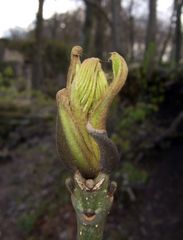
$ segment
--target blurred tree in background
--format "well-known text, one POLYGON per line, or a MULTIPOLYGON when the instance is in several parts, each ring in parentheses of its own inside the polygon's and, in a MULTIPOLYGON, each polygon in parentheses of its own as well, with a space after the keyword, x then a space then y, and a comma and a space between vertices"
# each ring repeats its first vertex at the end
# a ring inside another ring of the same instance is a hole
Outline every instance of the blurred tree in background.
POLYGON ((94 0, 83 0, 83 7, 74 11, 61 14, 56 13, 49 19, 43 20, 44 1, 40 0, 38 6, 38 10, 35 23, 35 29, 31 30, 27 33, 23 33, 20 29, 11 29, 11 38, 3 42, 4 46, 10 47, 19 50, 23 54, 32 67, 32 87, 39 90, 43 82, 52 77, 60 78, 66 72, 66 68, 61 66, 60 70, 56 67, 58 62, 53 63, 54 57, 50 57, 51 49, 64 48, 59 52, 65 55, 60 57, 60 61, 65 62, 61 59, 67 59, 68 50, 75 44, 83 45, 87 56, 92 56, 96 55, 102 58, 106 55, 106 52, 115 50, 124 55, 130 63, 137 63, 142 65, 145 76, 148 72, 148 78, 151 78, 152 73, 156 67, 157 63, 170 62, 174 61, 177 65, 181 58, 181 20, 180 20, 182 5, 182 1, 176 1, 172 2, 172 13, 170 19, 164 22, 157 17, 157 7, 158 1, 156 0, 146 2, 133 0, 102 0, 98 1, 94 0), (49 49, 49 58, 47 55, 47 49, 49 49), (60 47, 58 43, 60 40, 60 47))
POLYGON ((33 65, 32 79, 33 87, 36 88, 40 88, 44 81, 43 62, 44 47, 43 28, 43 12, 44 0, 39 0, 39 5, 37 14, 36 19, 35 38, 34 54, 33 65))
POLYGON ((148 7, 149 11, 148 16, 148 21, 146 29, 146 34, 144 59, 146 66, 145 72, 146 76, 147 79, 151 78, 155 67, 155 63, 156 51, 157 51, 156 46, 156 37, 157 31, 156 33, 157 23, 157 0, 149 0, 148 7))
POLYGON ((183 2, 180 0, 175 0, 174 2, 174 6, 176 18, 175 32, 174 43, 174 59, 176 66, 177 66, 181 58, 181 54, 182 40, 182 32, 181 17, 183 2))

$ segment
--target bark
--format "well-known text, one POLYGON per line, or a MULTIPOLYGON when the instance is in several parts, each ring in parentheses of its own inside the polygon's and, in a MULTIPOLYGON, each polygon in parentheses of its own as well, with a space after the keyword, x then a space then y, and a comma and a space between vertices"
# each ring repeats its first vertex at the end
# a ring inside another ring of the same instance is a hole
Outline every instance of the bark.
POLYGON ((177 66, 180 60, 181 56, 182 39, 181 24, 181 14, 183 2, 182 0, 175 0, 175 4, 176 18, 175 35, 175 48, 174 59, 176 66, 177 66))
POLYGON ((122 13, 121 0, 111 0, 111 5, 112 23, 112 39, 113 49, 121 54, 126 55, 127 51, 124 44, 124 36, 121 34, 124 34, 122 27, 122 13))
POLYGON ((157 22, 157 0, 149 0, 149 14, 147 26, 146 35, 146 43, 144 57, 144 72, 147 79, 150 79, 152 75, 153 71, 155 67, 156 46, 156 40, 157 22))
POLYGON ((51 35, 52 39, 58 39, 57 32, 58 34, 59 24, 60 24, 57 14, 55 13, 53 17, 53 20, 51 28, 51 35))
POLYGON ((98 7, 96 10, 96 25, 95 30, 96 28, 95 37, 95 51, 94 55, 95 55, 100 58, 102 58, 104 49, 105 32, 106 28, 105 20, 102 14, 101 13, 100 9, 102 9, 102 5, 101 7, 102 1, 100 0, 97 1, 98 7))
POLYGON ((134 48, 133 50, 134 46, 134 18, 132 14, 134 4, 134 0, 131 0, 129 8, 129 36, 130 52, 130 61, 133 61, 134 59, 134 48))
POLYGON ((162 63, 163 57, 166 51, 167 46, 172 36, 173 19, 174 15, 174 10, 173 12, 170 20, 170 24, 168 30, 167 35, 163 43, 162 49, 161 49, 159 57, 159 63, 162 63))
POLYGON ((95 18, 94 7, 92 3, 86 0, 84 0, 85 6, 85 20, 83 30, 83 47, 88 56, 89 55, 90 55, 92 51, 93 47, 93 30, 95 18))
POLYGON ((33 64, 33 73, 32 78, 33 76, 32 82, 33 86, 35 89, 39 89, 43 83, 44 76, 43 75, 43 55, 44 51, 43 36, 43 9, 44 1, 46 0, 39 0, 39 5, 36 20, 35 39, 34 57, 33 64))
POLYGON ((150 44, 155 44, 156 40, 156 37, 157 17, 156 9, 157 5, 157 0, 149 0, 149 14, 147 27, 146 34, 146 50, 148 49, 150 44))
POLYGON ((99 57, 102 57, 105 37, 106 24, 110 25, 111 23, 105 10, 102 5, 102 0, 84 0, 85 6, 86 7, 85 14, 85 21, 83 29, 83 45, 86 52, 88 56, 95 55, 99 57))

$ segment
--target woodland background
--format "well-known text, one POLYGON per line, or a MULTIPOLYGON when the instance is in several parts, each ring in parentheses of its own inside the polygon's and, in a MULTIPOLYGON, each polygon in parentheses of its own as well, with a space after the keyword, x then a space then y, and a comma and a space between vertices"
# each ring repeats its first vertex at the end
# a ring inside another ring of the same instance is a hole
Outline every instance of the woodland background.
POLYGON ((182 240, 183 232, 183 132, 183 85, 182 12, 183 0, 172 0, 172 6, 169 10, 171 17, 163 21, 157 18, 157 0, 83 0, 83 7, 71 12, 53 15, 49 20, 43 20, 44 2, 50 0, 39 0, 39 7, 37 11, 33 29, 27 32, 19 29, 11 29, 9 38, 0 38, 0 240, 44 240, 48 239, 59 240, 63 239, 74 240, 76 235, 75 215, 64 182, 69 173, 64 167, 57 154, 55 140, 55 128, 56 110, 55 95, 57 91, 65 86, 67 69, 69 64, 70 51, 73 45, 81 45, 84 49, 84 58, 98 56, 107 70, 111 67, 106 63, 108 52, 116 51, 123 55, 128 63, 129 69, 129 75, 124 88, 116 99, 111 109, 108 121, 108 130, 111 137, 118 147, 121 155, 121 160, 116 169, 111 171, 111 178, 118 182, 118 187, 113 208, 108 218, 104 239, 117 240, 182 240))

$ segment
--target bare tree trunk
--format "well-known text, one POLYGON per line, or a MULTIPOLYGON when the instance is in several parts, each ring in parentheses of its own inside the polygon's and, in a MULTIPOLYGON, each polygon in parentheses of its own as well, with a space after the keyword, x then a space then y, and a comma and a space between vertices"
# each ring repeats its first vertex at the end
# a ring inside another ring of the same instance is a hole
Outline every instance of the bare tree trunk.
POLYGON ((36 21, 35 38, 35 49, 34 47, 35 52, 33 66, 33 75, 32 73, 33 81, 32 79, 33 87, 38 90, 43 82, 44 75, 43 77, 43 54, 44 50, 43 39, 43 10, 44 0, 39 0, 39 4, 36 21))
POLYGON ((96 28, 95 37, 95 55, 99 57, 102 57, 103 55, 104 47, 105 33, 106 27, 105 20, 102 14, 101 13, 100 9, 102 9, 102 0, 96 0, 96 5, 97 3, 98 7, 96 10, 96 23, 95 30, 96 28))
POLYGON ((85 20, 83 30, 83 47, 88 56, 89 55, 90 55, 92 51, 93 47, 93 33, 94 29, 95 15, 94 11, 95 11, 93 4, 90 1, 84 0, 85 6, 85 20))
POLYGON ((83 42, 84 48, 88 55, 97 55, 98 57, 102 57, 103 53, 104 41, 105 36, 106 24, 111 24, 104 7, 102 5, 103 0, 84 0, 85 6, 86 7, 85 14, 85 21, 83 29, 83 38, 84 36, 83 42))
POLYGON ((146 50, 147 50, 150 44, 153 43, 155 44, 156 38, 156 33, 157 21, 156 10, 157 4, 157 0, 149 0, 149 14, 147 27, 146 36, 146 50))
POLYGON ((156 37, 157 19, 157 0, 149 0, 149 14, 147 27, 146 34, 146 43, 144 57, 144 71, 147 78, 150 79, 152 75, 153 71, 155 67, 155 63, 156 47, 156 37))
POLYGON ((57 39, 57 35, 59 27, 60 22, 59 21, 57 13, 55 13, 53 17, 53 24, 51 30, 51 35, 52 39, 57 39))
POLYGON ((178 65, 181 57, 182 38, 181 25, 181 14, 183 2, 182 0, 175 0, 175 4, 176 18, 175 35, 175 46, 174 59, 176 66, 178 65))
POLYGON ((167 46, 172 36, 173 20, 174 15, 174 11, 173 9, 172 15, 170 20, 170 24, 168 30, 167 35, 163 43, 162 49, 161 49, 159 57, 159 61, 158 61, 160 65, 162 63, 163 57, 166 51, 167 46))
POLYGON ((129 7, 129 26, 130 24, 129 28, 130 26, 129 32, 129 36, 130 52, 130 61, 133 61, 134 59, 134 48, 133 50, 134 46, 134 18, 132 14, 134 4, 134 0, 131 0, 129 7))
POLYGON ((124 55, 126 55, 127 51, 124 45, 124 40, 123 42, 124 36, 122 36, 123 32, 122 31, 122 13, 121 0, 111 0, 111 4, 112 22, 112 41, 114 50, 119 52, 120 53, 124 55))

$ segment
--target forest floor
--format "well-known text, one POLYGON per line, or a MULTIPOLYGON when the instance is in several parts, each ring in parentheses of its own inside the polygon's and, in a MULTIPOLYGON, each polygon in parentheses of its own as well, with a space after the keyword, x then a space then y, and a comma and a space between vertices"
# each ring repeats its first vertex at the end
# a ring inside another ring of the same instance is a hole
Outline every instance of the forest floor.
MULTIPOLYGON (((0 157, 0 239, 5 240, 44 240, 48 239, 57 240, 74 240, 76 235, 76 225, 74 212, 71 205, 69 193, 67 191, 64 182, 69 173, 64 168, 57 155, 55 140, 55 121, 56 109, 49 109, 48 114, 42 114, 42 110, 38 111, 34 116, 29 117, 17 122, 21 123, 11 129, 3 141, 0 157)), ((183 143, 181 138, 171 140, 165 149, 153 149, 153 154, 149 155, 142 160, 140 164, 149 171, 149 178, 146 184, 141 189, 131 187, 136 199, 132 202, 129 197, 124 194, 122 190, 122 183, 118 181, 118 190, 115 196, 115 201, 108 219, 104 239, 109 240, 173 240, 182 240, 183 232, 182 222, 183 216, 183 158, 183 143)))

